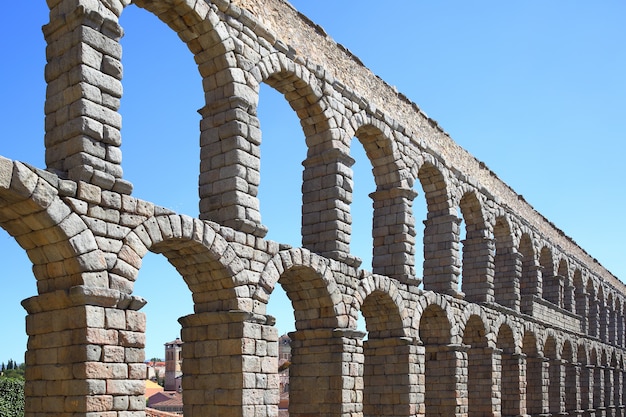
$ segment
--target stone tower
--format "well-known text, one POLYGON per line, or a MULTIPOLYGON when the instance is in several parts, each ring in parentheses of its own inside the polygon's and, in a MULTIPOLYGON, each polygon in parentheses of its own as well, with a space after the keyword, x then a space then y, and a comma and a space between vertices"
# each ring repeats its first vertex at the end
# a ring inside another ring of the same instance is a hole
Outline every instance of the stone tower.
POLYGON ((183 388, 181 387, 182 375, 182 347, 183 343, 180 338, 177 338, 173 341, 165 344, 165 359, 166 363, 165 372, 165 385, 164 387, 165 391, 179 391, 183 388))

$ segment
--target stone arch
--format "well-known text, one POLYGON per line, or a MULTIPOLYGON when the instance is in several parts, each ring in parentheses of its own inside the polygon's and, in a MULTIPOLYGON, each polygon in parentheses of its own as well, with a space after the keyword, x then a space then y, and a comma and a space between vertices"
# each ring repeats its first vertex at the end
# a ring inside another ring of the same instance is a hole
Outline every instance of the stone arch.
POLYGON ((465 222, 466 231, 463 243, 462 265, 462 291, 469 302, 493 302, 494 298, 493 272, 494 268, 494 245, 486 221, 482 203, 474 191, 469 191, 464 194, 459 203, 460 209, 465 222))
POLYGON ((599 348, 595 344, 591 347, 590 356, 590 363, 593 367, 591 371, 593 376, 592 377, 592 385, 593 383, 592 392, 592 408, 596 410, 604 406, 603 385, 603 374, 601 366, 601 356, 602 352, 598 352, 599 348))
POLYGON ((570 339, 566 338, 563 342, 560 355, 564 376, 563 380, 564 384, 563 400, 564 410, 567 412, 574 411, 578 409, 577 393, 579 389, 577 385, 577 364, 575 360, 575 356, 574 345, 570 339))
POLYGON ((513 329, 510 324, 503 320, 497 329, 496 346, 500 353, 501 357, 501 373, 500 377, 501 395, 501 412, 503 416, 515 416, 521 414, 521 396, 522 388, 520 381, 522 358, 517 351, 517 344, 513 329))
POLYGON ((418 388, 410 383, 417 373, 414 367, 415 347, 411 338, 406 337, 409 318, 402 297, 393 281, 387 277, 370 275, 363 278, 360 284, 356 298, 365 319, 368 337, 363 343, 364 362, 363 373, 363 415, 368 416, 376 416, 384 414, 385 410, 393 409, 401 415, 411 415, 411 399, 418 388))
POLYGON ((468 375, 467 381, 468 399, 468 416, 480 416, 490 412, 494 407, 492 390, 493 380, 493 349, 488 346, 487 331, 482 316, 475 314, 471 314, 468 319, 463 329, 463 344, 468 347, 467 351, 468 375))
POLYGON ((600 280, 598 287, 597 299, 598 301, 598 327, 599 331, 597 337, 603 342, 607 342, 608 332, 608 313, 609 309, 608 304, 608 295, 604 286, 600 280))
MULTIPOLYGON (((333 329, 339 327, 356 327, 356 317, 341 312, 346 312, 341 293, 333 276, 333 268, 331 262, 303 248, 295 248, 282 251, 266 262, 260 277, 259 284, 256 289, 253 298, 266 304, 268 299, 276 284, 280 283, 283 287, 294 308, 296 321, 296 330, 310 330, 318 328, 333 329)), ((256 310, 265 315, 265 308, 259 306, 256 310)))
POLYGON ((389 337, 409 337, 408 329, 410 328, 410 317, 401 294, 394 281, 385 276, 375 275, 367 275, 360 281, 355 298, 356 303, 355 309, 361 311, 365 318, 369 338, 377 338, 381 339, 389 337))
POLYGON ((425 162, 418 171, 418 177, 424 191, 427 204, 428 211, 424 236, 424 290, 431 290, 455 296, 459 296, 458 284, 460 271, 459 244, 459 220, 452 207, 448 183, 447 179, 442 168, 434 158, 429 162, 425 162), (449 245, 439 245, 434 242, 447 241, 449 245))
POLYGON ((544 299, 558 306, 559 304, 559 282, 555 272, 554 263, 555 263, 552 251, 548 246, 544 246, 540 251, 539 260, 539 264, 541 268, 542 278, 542 293, 544 299))
POLYGON ((587 348, 587 341, 579 341, 577 348, 577 361, 580 367, 580 409, 585 410, 590 409, 592 404, 591 397, 593 393, 593 390, 591 385, 593 376, 593 370, 591 366, 587 348))
POLYGON ((588 295, 585 290, 585 284, 583 280, 582 272, 579 268, 575 268, 573 276, 574 296, 574 312, 581 317, 581 329, 583 333, 588 333, 588 320, 589 302, 588 295))
POLYGON ((412 213, 413 201, 416 195, 396 145, 393 139, 395 133, 387 124, 362 110, 351 117, 350 126, 354 133, 347 132, 347 136, 355 136, 363 146, 372 168, 377 190, 368 195, 373 199, 373 260, 372 264, 374 273, 390 276, 402 280, 415 282, 415 220, 412 213))
POLYGON ((519 310, 520 306, 520 282, 517 273, 517 265, 521 262, 520 255, 515 246, 513 233, 508 219, 504 216, 497 216, 493 230, 495 242, 494 281, 494 302, 515 310, 519 310))
POLYGON ((626 331, 625 327, 624 316, 624 310, 623 297, 619 295, 616 295, 615 303, 616 319, 616 345, 619 347, 624 347, 624 335, 626 331))
POLYGON ((540 294, 541 288, 539 279, 539 269, 536 258, 534 246, 530 234, 523 232, 519 244, 519 253, 522 255, 520 283, 521 303, 522 313, 532 314, 533 299, 540 294))
POLYGON ((615 346, 617 337, 616 334, 616 324, 617 322, 615 304, 614 292, 611 288, 607 297, 606 310, 607 323, 606 342, 615 346))
POLYGON ((537 337, 534 331, 527 329, 524 332, 522 342, 522 351, 526 356, 526 397, 527 413, 531 415, 540 414, 544 413, 543 400, 543 367, 544 359, 540 352, 537 342, 537 337))
POLYGON ((33 273, 36 279, 39 294, 50 293, 60 290, 67 290, 74 286, 99 287, 109 288, 107 266, 93 234, 81 218, 60 198, 56 189, 25 165, 0 157, 0 227, 7 231, 26 252, 33 265, 33 273))
MULTIPOLYGON (((49 86, 46 99, 46 161, 48 168, 63 173, 73 180, 90 182, 104 189, 130 194, 133 186, 122 178, 121 157, 121 118, 118 113, 119 101, 122 96, 122 69, 120 40, 124 32, 119 23, 119 17, 129 2, 94 2, 86 5, 75 0, 55 4, 51 9, 51 22, 43 28, 50 53, 45 76, 49 86), (67 68, 79 68, 82 83, 65 87, 62 78, 67 68), (73 48, 60 47, 77 27, 87 34, 73 48), (68 117, 60 117, 68 108, 82 108, 68 117), (73 52, 76 48, 94 52, 79 54, 73 52), (101 90, 106 99, 94 94, 94 90, 101 90), (77 87, 83 94, 73 93, 77 87), (74 10, 69 15, 63 10, 74 10)), ((207 61, 217 62, 216 57, 226 52, 224 40, 228 37, 227 31, 209 4, 187 0, 180 2, 166 1, 162 2, 140 1, 135 3, 153 13, 172 28, 187 45, 196 58, 201 74, 207 61)))
POLYGON ((561 411, 561 382, 562 372, 558 346, 556 337, 553 332, 548 332, 548 333, 543 346, 544 357, 548 359, 548 373, 549 377, 548 388, 548 408, 550 413, 555 414, 559 414, 561 411))
POLYGON ((567 259, 563 256, 558 263, 558 271, 557 275, 559 280, 559 307, 571 312, 574 311, 574 289, 572 279, 570 275, 570 270, 567 259))
POLYGON ((461 352, 457 352, 450 344, 451 336, 451 325, 446 313, 442 307, 435 303, 430 303, 422 312, 419 323, 419 337, 424 344, 425 354, 425 391, 424 404, 426 417, 444 415, 455 415, 457 411, 456 399, 454 394, 457 387, 456 379, 457 371, 457 358, 461 352))

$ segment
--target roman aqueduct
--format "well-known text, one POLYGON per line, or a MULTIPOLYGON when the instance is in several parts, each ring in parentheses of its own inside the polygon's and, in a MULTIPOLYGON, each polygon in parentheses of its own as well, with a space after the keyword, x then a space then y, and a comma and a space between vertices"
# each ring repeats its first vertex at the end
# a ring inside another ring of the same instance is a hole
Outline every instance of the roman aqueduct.
POLYGON ((293 305, 296 321, 292 350, 290 415, 295 416, 626 416, 624 285, 461 147, 418 107, 374 75, 318 27, 281 0, 135 0, 133 4, 155 14, 175 32, 193 54, 203 81, 205 99, 200 127, 199 219, 180 215, 132 196, 132 185, 122 175, 119 103, 123 92, 119 18, 130 0, 48 0, 51 21, 43 28, 47 46, 45 125, 46 170, 0 157, 0 225, 21 245, 31 260, 39 294, 22 302, 28 314, 26 416, 144 416, 145 332, 144 300, 132 288, 146 253, 161 253, 175 266, 193 294, 194 313, 179 320, 182 326, 185 416, 276 416, 278 411, 277 331, 265 309, 275 286, 282 285, 293 305), (295 248, 266 240, 258 202, 261 133, 255 107, 262 82, 281 92, 301 121, 308 151, 302 181, 302 247, 295 248), (354 136, 364 145, 377 184, 373 197, 373 272, 360 269, 360 260, 350 253, 352 163, 349 147, 354 136), (423 236, 418 236, 412 210, 416 185, 424 191, 428 213, 423 236), (423 238, 424 264, 414 265, 415 240, 423 238), (355 327, 359 313, 366 319, 367 337, 355 327))

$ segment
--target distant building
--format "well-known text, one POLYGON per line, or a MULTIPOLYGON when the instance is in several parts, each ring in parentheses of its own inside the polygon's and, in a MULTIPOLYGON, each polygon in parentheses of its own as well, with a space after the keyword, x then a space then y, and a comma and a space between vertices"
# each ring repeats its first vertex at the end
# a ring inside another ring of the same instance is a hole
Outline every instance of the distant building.
POLYGON ((159 392, 151 396, 148 400, 147 407, 157 410, 169 413, 179 414, 183 414, 183 404, 182 393, 175 391, 166 391, 162 392, 159 392))
POLYGON ((159 385, 155 382, 150 380, 146 380, 145 397, 148 398, 157 393, 162 392, 164 391, 163 387, 159 385))
POLYGON ((171 391, 182 392, 182 347, 183 343, 181 339, 177 338, 173 341, 165 344, 165 386, 164 384, 165 391, 171 391))

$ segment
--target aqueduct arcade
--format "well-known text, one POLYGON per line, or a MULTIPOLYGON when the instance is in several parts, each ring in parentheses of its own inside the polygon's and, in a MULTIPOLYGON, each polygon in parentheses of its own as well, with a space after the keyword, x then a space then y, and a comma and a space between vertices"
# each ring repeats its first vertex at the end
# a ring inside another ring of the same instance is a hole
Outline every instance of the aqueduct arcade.
POLYGON ((203 82, 205 102, 200 112, 199 217, 194 219, 132 196, 132 184, 123 177, 119 106, 122 95, 121 27, 118 21, 130 0, 49 0, 50 22, 43 28, 47 44, 45 123, 45 170, 0 157, 0 224, 30 256, 39 294, 22 302, 27 311, 26 416, 144 416, 145 330, 144 301, 133 286, 147 252, 160 253, 176 268, 192 293, 194 313, 180 319, 183 342, 183 394, 186 416, 276 416, 278 412, 278 333, 266 306, 277 284, 284 288, 295 310, 296 331, 291 334, 293 359, 290 371, 290 416, 625 416, 625 286, 453 140, 415 105, 370 72, 344 48, 334 43, 313 23, 281 0, 137 0, 131 3, 154 14, 177 33, 193 55, 203 82), (295 248, 266 239, 258 201, 261 131, 257 113, 259 86, 264 83, 282 93, 301 122, 307 146, 302 182, 302 246, 295 248), (351 253, 352 137, 363 145, 374 174, 372 272, 360 268, 360 260, 351 253), (419 191, 426 197, 427 213, 423 235, 418 234, 412 204, 419 191), (424 265, 415 264, 416 240, 423 241, 424 265), (366 319, 367 337, 356 326, 359 313, 366 319))

